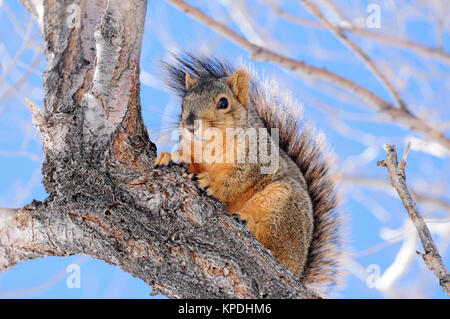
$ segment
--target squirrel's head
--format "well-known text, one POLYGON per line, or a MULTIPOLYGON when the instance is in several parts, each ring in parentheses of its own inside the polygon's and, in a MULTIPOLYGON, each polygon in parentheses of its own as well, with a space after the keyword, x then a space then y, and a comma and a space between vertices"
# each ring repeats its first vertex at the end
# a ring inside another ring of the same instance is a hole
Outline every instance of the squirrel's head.
POLYGON ((228 77, 216 78, 201 78, 199 79, 192 77, 187 71, 185 75, 185 89, 186 93, 182 99, 182 115, 180 121, 180 128, 185 129, 194 134, 201 124, 203 130, 210 128, 215 128, 223 130, 227 128, 245 127, 248 106, 250 102, 249 94, 250 88, 250 75, 245 71, 241 69, 236 71, 228 77))

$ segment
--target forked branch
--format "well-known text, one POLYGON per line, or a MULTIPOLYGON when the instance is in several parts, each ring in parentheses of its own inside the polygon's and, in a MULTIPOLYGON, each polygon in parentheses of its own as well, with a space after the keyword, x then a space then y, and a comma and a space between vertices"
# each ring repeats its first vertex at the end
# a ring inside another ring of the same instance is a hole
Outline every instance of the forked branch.
POLYGON ((423 218, 419 212, 415 203, 406 185, 406 177, 405 173, 406 161, 409 150, 409 144, 407 145, 400 164, 398 161, 395 146, 387 144, 383 146, 387 153, 387 159, 378 162, 378 166, 386 167, 393 186, 400 197, 418 233, 423 245, 425 253, 418 252, 422 257, 426 265, 436 276, 439 280, 439 282, 445 292, 450 296, 450 274, 444 264, 437 248, 433 240, 430 232, 423 218))
POLYGON ((296 60, 251 42, 225 25, 212 18, 199 9, 194 7, 183 0, 165 0, 200 22, 208 26, 225 37, 239 45, 246 50, 250 52, 252 59, 263 61, 269 61, 282 66, 306 78, 322 80, 342 87, 360 97, 367 105, 381 114, 385 114, 390 118, 392 122, 406 126, 412 130, 422 133, 427 138, 440 144, 450 151, 450 139, 443 133, 409 111, 407 106, 400 108, 396 107, 373 92, 367 89, 355 82, 347 78, 322 68, 315 67, 301 61, 296 60))

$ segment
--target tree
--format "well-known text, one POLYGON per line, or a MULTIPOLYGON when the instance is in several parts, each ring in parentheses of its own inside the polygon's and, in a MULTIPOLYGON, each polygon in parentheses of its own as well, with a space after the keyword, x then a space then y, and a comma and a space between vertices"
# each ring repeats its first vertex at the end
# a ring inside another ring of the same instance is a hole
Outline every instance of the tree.
POLYGON ((230 297, 257 298, 318 297, 315 293, 308 290, 257 241, 245 227, 226 215, 223 205, 198 192, 192 181, 183 177, 183 168, 153 169, 156 147, 150 140, 142 119, 139 92, 139 61, 147 1, 91 1, 80 4, 78 21, 68 16, 70 1, 48 1, 43 4, 43 10, 30 1, 22 1, 40 24, 45 44, 48 67, 43 76, 45 95, 45 110, 30 102, 34 120, 41 134, 45 158, 42 168, 44 185, 50 196, 43 202, 35 201, 18 210, 2 210, 0 216, 0 269, 4 270, 23 260, 50 255, 63 256, 83 253, 116 265, 151 285, 153 294, 160 293, 170 297, 230 297))
MULTIPOLYGON (((44 74, 45 110, 30 103, 41 135, 45 159, 42 168, 44 186, 50 195, 43 203, 35 201, 20 210, 0 210, 0 264, 3 269, 18 261, 40 256, 85 253, 119 266, 150 284, 154 290, 172 297, 191 296, 272 296, 313 297, 313 293, 306 290, 249 235, 245 227, 227 216, 221 204, 199 193, 191 181, 182 177, 184 170, 178 166, 154 171, 152 164, 156 150, 149 138, 141 116, 139 93, 139 61, 146 3, 136 0, 137 7, 124 3, 94 1, 80 6, 67 1, 24 1, 24 5, 34 17, 41 29, 48 66, 44 74)), ((390 224, 385 219, 386 212, 403 216, 397 204, 396 194, 373 161, 387 141, 398 145, 409 139, 415 152, 409 160, 432 166, 427 172, 408 174, 412 197, 418 202, 432 234, 441 236, 444 248, 449 232, 447 215, 450 207, 445 195, 447 187, 445 163, 450 147, 447 131, 445 70, 450 60, 445 41, 449 26, 445 19, 448 12, 442 1, 386 2, 365 7, 358 2, 339 3, 327 0, 298 2, 298 6, 309 11, 310 18, 304 18, 283 9, 284 2, 268 0, 252 1, 253 6, 264 9, 267 26, 258 24, 257 10, 249 10, 249 1, 206 2, 201 9, 180 0, 165 0, 246 51, 253 60, 268 62, 299 76, 306 82, 314 80, 301 99, 324 114, 332 131, 358 151, 345 153, 337 149, 343 173, 342 186, 346 200, 358 202, 386 228, 390 224), (283 42, 268 30, 275 21, 288 22, 290 28, 306 29, 308 34, 329 33, 344 45, 347 56, 311 41, 305 51, 310 50, 309 60, 296 57, 295 49, 306 49, 298 44, 283 42), (313 66, 315 57, 322 57, 323 63, 357 58, 379 84, 381 89, 369 81, 358 81, 345 72, 313 66), (406 38, 406 24, 419 18, 431 25, 436 35, 436 46, 406 38), (379 136, 387 123, 407 129, 399 136, 379 136), (365 108, 368 112, 357 112, 347 105, 365 108), (385 194, 394 195, 395 199, 387 203, 385 194), (377 133, 365 127, 377 124, 377 133), (221 10, 226 10, 226 18, 221 18, 221 10), (395 19, 389 18, 389 11, 395 13, 395 19), (408 88, 417 84, 418 90, 408 88), (405 55, 414 57, 413 63, 405 55)), ((357 256, 371 253, 397 242, 403 243, 392 263, 380 277, 378 289, 387 296, 423 296, 421 287, 404 292, 395 285, 415 257, 417 233, 410 231, 408 220, 399 228, 390 230, 393 235, 381 237, 384 241, 344 260, 345 268, 365 282, 367 269, 357 261, 357 256)), ((10 88, 0 92, 0 104, 9 96, 18 93, 36 64, 32 62, 28 71, 10 88)), ((24 28, 24 43, 28 44, 29 32, 24 28)), ((0 75, 0 90, 5 78, 0 75)))

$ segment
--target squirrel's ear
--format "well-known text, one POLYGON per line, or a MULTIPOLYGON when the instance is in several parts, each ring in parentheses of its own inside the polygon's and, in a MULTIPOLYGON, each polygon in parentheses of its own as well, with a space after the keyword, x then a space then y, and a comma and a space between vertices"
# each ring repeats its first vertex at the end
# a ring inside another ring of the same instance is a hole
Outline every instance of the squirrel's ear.
POLYGON ((250 86, 250 76, 245 70, 242 69, 235 71, 232 75, 228 77, 227 82, 236 98, 242 105, 247 106, 248 102, 250 86))
POLYGON ((189 73, 186 70, 185 77, 185 84, 186 90, 188 90, 197 83, 198 80, 194 78, 190 77, 189 73))

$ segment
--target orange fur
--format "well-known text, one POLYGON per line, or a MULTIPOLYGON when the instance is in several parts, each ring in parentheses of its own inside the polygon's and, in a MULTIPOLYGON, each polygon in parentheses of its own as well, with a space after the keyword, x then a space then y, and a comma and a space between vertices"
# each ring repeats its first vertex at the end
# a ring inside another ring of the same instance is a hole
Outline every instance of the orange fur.
POLYGON ((275 208, 282 207, 289 197, 291 193, 288 185, 280 182, 272 182, 259 191, 257 189, 253 188, 240 196, 237 200, 232 203, 227 203, 227 208, 230 214, 239 214, 242 220, 246 221, 249 228, 252 233, 262 244, 270 249, 270 244, 268 241, 270 229, 270 225, 274 222, 270 220, 273 215, 275 208))

